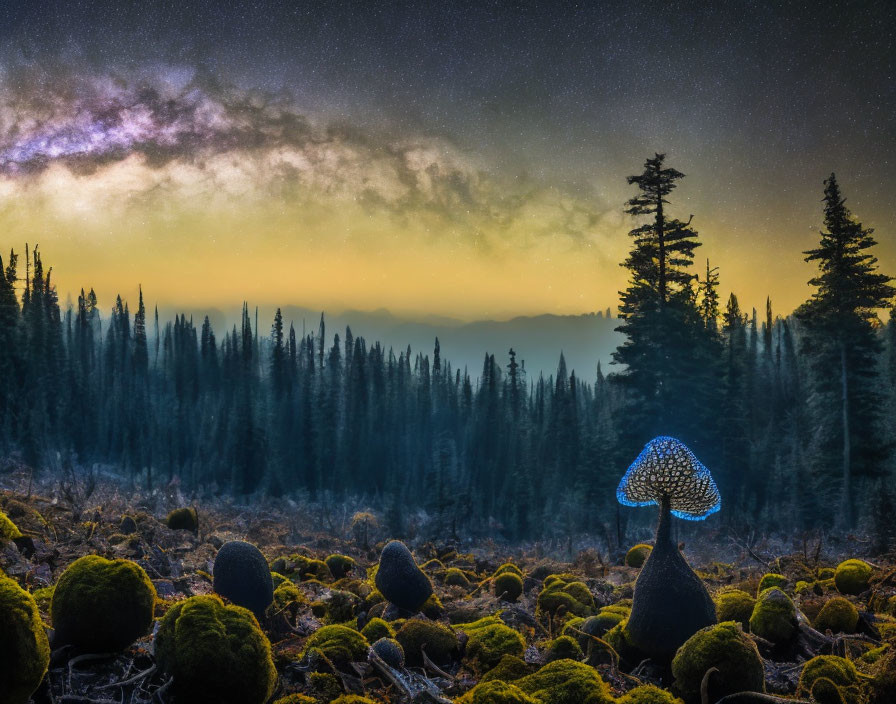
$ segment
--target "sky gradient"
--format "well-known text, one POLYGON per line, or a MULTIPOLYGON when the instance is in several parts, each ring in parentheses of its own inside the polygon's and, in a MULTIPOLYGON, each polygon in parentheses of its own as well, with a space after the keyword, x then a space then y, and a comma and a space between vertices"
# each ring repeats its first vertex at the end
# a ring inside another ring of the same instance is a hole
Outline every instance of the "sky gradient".
POLYGON ((465 319, 544 313, 579 313, 615 307, 633 220, 621 213, 632 190, 624 180, 657 150, 687 176, 672 197, 672 214, 692 221, 702 237, 697 262, 720 267, 722 295, 735 291, 745 307, 762 306, 770 294, 778 312, 787 313, 807 297, 811 269, 800 253, 817 243, 823 180, 835 170, 854 213, 876 231, 884 273, 896 274, 896 15, 889 3, 658 3, 388 3, 316 2, 195 3, 9 2, 0 9, 0 251, 39 241, 61 296, 92 285, 107 307, 117 292, 134 301, 139 282, 150 300, 164 305, 229 306, 239 302, 445 315, 465 319))

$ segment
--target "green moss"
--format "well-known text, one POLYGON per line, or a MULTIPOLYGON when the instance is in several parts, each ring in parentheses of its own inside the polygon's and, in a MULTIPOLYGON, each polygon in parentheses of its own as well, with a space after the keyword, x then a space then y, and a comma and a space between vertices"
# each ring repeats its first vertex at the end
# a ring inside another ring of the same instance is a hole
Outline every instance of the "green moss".
POLYGON ((656 686, 652 685, 642 685, 632 689, 616 700, 616 704, 682 704, 682 700, 676 697, 671 693, 656 686))
POLYGON ((110 560, 94 555, 80 558, 70 565, 58 579, 51 602, 51 616, 55 631, 54 646, 69 644, 94 652, 112 652, 124 649, 149 632, 152 621, 156 592, 145 571, 136 563, 122 559, 110 560))
POLYGON ((569 614, 583 617, 589 615, 593 608, 593 598, 586 585, 578 581, 571 575, 551 575, 543 582, 543 587, 537 599, 537 610, 543 612, 554 615, 562 610, 569 614))
POLYGON ((873 669, 873 678, 871 682, 871 698, 872 704, 891 704, 896 701, 896 648, 890 646, 887 652, 877 659, 873 669))
POLYGON ((472 689, 456 700, 456 704, 543 704, 543 702, 528 695, 515 685, 501 680, 491 680, 479 683, 472 689))
POLYGON ((187 530, 195 533, 198 531, 199 523, 198 514, 195 508, 191 507, 174 509, 167 515, 166 522, 167 527, 171 529, 187 530))
POLYGON ((497 664, 480 678, 480 682, 495 680, 501 680, 507 682, 515 681, 532 673, 533 668, 521 658, 513 655, 503 655, 497 664))
POLYGON ((680 647, 672 661, 672 669, 675 690, 687 701, 699 702, 701 682, 707 670, 715 666, 719 671, 709 681, 710 700, 714 701, 726 695, 742 691, 764 692, 764 672, 763 663, 755 644, 743 631, 739 624, 730 621, 700 629, 680 647))
POLYGON ((783 575, 775 573, 766 573, 760 580, 757 593, 760 593, 767 589, 774 587, 782 589, 788 585, 788 579, 783 575))
POLYGON ((329 704, 342 694, 342 687, 339 680, 336 676, 330 673, 313 672, 308 674, 308 680, 315 698, 318 703, 329 704))
POLYGON ((750 630, 753 634, 777 644, 787 642, 796 634, 797 626, 796 609, 791 599, 778 588, 772 588, 761 593, 755 605, 749 621, 750 630))
POLYGON ((272 704, 317 704, 316 700, 310 696, 294 693, 277 699, 272 704))
POLYGON ((341 579, 348 575, 354 568, 356 564, 354 559, 348 556, 337 554, 333 554, 325 558, 324 562, 335 580, 341 579))
POLYGON ((315 579, 322 582, 332 581, 332 575, 325 562, 295 553, 288 556, 278 558, 270 564, 270 569, 291 578, 296 578, 300 581, 315 579))
POLYGON ((330 704, 379 704, 374 700, 363 696, 352 694, 344 694, 331 701, 330 704))
POLYGON ((485 671, 497 665, 501 658, 505 655, 511 655, 520 657, 524 654, 526 645, 523 637, 519 632, 502 623, 473 629, 467 631, 469 638, 466 649, 468 658, 477 663, 479 671, 485 671))
POLYGON ((362 634, 355 630, 342 625, 328 625, 322 627, 312 634, 305 643, 302 656, 314 649, 320 650, 329 660, 336 664, 345 665, 351 662, 365 661, 368 645, 368 641, 362 634))
POLYGON ((274 607, 278 610, 282 610, 294 605, 301 605, 308 602, 300 590, 291 582, 285 581, 273 591, 273 601, 274 607))
POLYGON ((505 601, 511 602, 515 602, 523 592, 523 582, 519 575, 509 571, 507 571, 497 576, 494 580, 494 594, 505 601))
POLYGON ((391 625, 383 619, 375 617, 370 620, 361 630, 362 635, 371 643, 383 638, 395 638, 395 632, 391 625))
POLYGON ((50 653, 48 640, 34 598, 10 578, 0 576, 0 673, 0 700, 6 704, 26 704, 41 682, 48 668, 50 653))
POLYGON ((649 545, 645 544, 637 544, 628 550, 625 559, 625 564, 630 567, 635 568, 641 568, 649 556, 653 548, 649 545))
POLYGON ((273 693, 277 678, 269 643, 251 611, 235 605, 226 605, 215 595, 191 597, 172 606, 161 621, 155 640, 155 654, 159 668, 173 677, 173 689, 178 699, 199 704, 216 704, 226 702, 241 702, 247 704, 263 704, 273 693))
POLYGON ((55 585, 36 589, 32 594, 32 595, 40 611, 45 613, 49 613, 53 596, 55 589, 55 585))
POLYGON ((504 563, 493 573, 493 577, 496 577, 500 575, 505 573, 510 572, 515 574, 521 578, 523 577, 523 573, 521 569, 515 565, 511 563, 504 563))
POLYGON ((274 589, 278 588, 278 587, 287 582, 291 583, 289 579, 283 575, 277 572, 272 571, 271 574, 272 582, 274 589))
POLYGON ((457 586, 466 589, 470 588, 470 582, 462 570, 455 568, 449 568, 446 573, 444 579, 444 584, 447 586, 457 586))
POLYGON ((332 590, 327 601, 326 617, 329 623, 333 624, 344 623, 351 620, 354 616, 355 608, 361 601, 358 597, 350 592, 338 590, 332 590))
POLYGON ((449 628, 439 623, 417 619, 411 619, 404 622, 396 633, 395 638, 403 647, 408 664, 414 666, 422 665, 421 649, 425 647, 425 652, 430 659, 438 665, 448 664, 458 649, 459 645, 456 634, 449 628))
POLYGON ((544 666, 540 670, 517 681, 517 684, 522 691, 547 704, 608 704, 612 702, 608 685, 601 679, 592 667, 572 660, 558 660, 544 666))
POLYGON ((432 593, 420 608, 419 611, 429 618, 432 619, 438 619, 441 615, 444 609, 442 604, 437 595, 432 593))
MULTIPOLYGON (((630 664, 636 664, 648 656, 635 646, 628 634, 626 629, 627 621, 623 620, 604 634, 603 640, 611 646, 620 659, 630 664)), ((599 645, 595 643, 595 648, 599 645)))
POLYGON ((818 579, 821 580, 833 579, 835 577, 836 569, 831 567, 823 567, 818 570, 818 579))
POLYGON ((839 564, 835 570, 834 581, 837 589, 843 594, 856 595, 860 594, 868 589, 871 577, 873 573, 873 568, 867 563, 858 559, 849 559, 839 564))
POLYGON ((745 629, 749 629, 749 621, 756 603, 756 599, 746 592, 736 589, 730 589, 717 593, 715 599, 716 613, 718 622, 735 621, 741 624, 745 629))
POLYGON ((444 564, 438 559, 431 559, 420 565, 420 569, 429 572, 443 572, 446 568, 444 564))
POLYGON ((830 629, 832 633, 854 633, 860 617, 855 606, 848 600, 842 597, 835 597, 826 602, 816 617, 813 624, 816 629, 822 632, 830 629))
POLYGON ((549 643, 545 653, 545 663, 563 659, 580 660, 584 657, 583 649, 580 646, 577 640, 569 636, 562 635, 549 643))
POLYGON ((6 514, 0 511, 0 543, 7 542, 22 537, 22 534, 14 523, 8 518, 6 514))
POLYGON ((858 672, 850 661, 838 656, 822 655, 813 658, 805 663, 799 677, 798 696, 812 697, 820 704, 835 704, 840 699, 845 704, 861 704, 863 698, 858 672))

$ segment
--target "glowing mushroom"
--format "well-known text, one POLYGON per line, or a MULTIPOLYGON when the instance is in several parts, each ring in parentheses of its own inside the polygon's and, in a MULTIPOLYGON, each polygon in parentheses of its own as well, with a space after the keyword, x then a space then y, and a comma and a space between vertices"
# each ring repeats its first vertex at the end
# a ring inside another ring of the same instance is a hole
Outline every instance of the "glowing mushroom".
POLYGON ((622 478, 617 489, 617 499, 626 506, 659 505, 659 519, 654 548, 641 570, 636 583, 631 614, 625 629, 631 643, 644 652, 656 658, 671 658, 679 646, 699 629, 716 622, 714 604, 702 582, 689 566, 671 537, 671 515, 687 520, 702 520, 721 509, 720 495, 709 471, 683 443, 671 437, 661 436, 650 441, 622 478))

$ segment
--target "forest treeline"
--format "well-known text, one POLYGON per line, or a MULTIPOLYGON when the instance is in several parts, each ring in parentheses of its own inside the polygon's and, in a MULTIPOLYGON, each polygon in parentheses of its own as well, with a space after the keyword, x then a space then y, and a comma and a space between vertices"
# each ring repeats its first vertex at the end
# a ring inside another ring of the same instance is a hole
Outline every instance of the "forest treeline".
POLYGON ((689 445, 714 474, 724 501, 719 520, 786 532, 821 525, 851 527, 888 513, 896 403, 896 322, 878 317, 893 302, 894 288, 878 269, 872 233, 849 212, 833 174, 824 184, 824 228, 817 248, 803 255, 818 266, 810 298, 791 315, 742 310, 735 295, 719 302, 719 271, 708 262, 693 273, 699 238, 692 221, 675 218, 672 193, 682 175, 656 154, 630 182, 636 193, 624 208, 636 221, 618 313, 625 342, 615 351, 613 370, 569 371, 561 354, 555 375, 530 377, 508 341, 509 365, 500 365, 486 352, 480 370, 457 369, 441 357, 438 339, 431 350, 389 349, 345 331, 329 336, 324 315, 315 333, 299 333, 278 314, 262 335, 245 304, 240 325, 222 333, 182 315, 160 324, 157 311, 149 318, 141 293, 134 313, 119 296, 109 316, 101 315, 95 293, 90 289, 64 312, 38 247, 8 256, 0 277, 0 455, 17 457, 40 472, 105 464, 140 486, 152 487, 176 478, 187 488, 241 495, 297 496, 312 499, 355 496, 381 509, 396 535, 416 509, 426 510, 432 531, 446 535, 470 529, 514 539, 606 531, 616 518, 615 484, 646 441, 658 434, 674 435, 689 445))

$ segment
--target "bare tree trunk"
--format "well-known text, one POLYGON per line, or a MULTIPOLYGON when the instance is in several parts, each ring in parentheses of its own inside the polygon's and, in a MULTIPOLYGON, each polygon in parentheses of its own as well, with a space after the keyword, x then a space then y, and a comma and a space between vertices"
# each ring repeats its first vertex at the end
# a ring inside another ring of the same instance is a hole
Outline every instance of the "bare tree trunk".
POLYGON ((851 453, 850 442, 848 394, 847 364, 845 344, 841 341, 840 346, 841 368, 841 387, 842 395, 841 402, 842 412, 841 416, 843 440, 842 449, 842 500, 841 515, 843 523, 847 528, 853 525, 851 487, 851 466, 850 457, 851 453))

